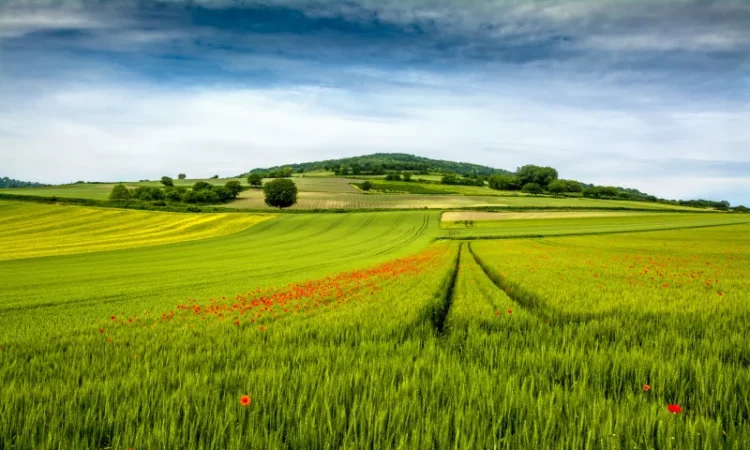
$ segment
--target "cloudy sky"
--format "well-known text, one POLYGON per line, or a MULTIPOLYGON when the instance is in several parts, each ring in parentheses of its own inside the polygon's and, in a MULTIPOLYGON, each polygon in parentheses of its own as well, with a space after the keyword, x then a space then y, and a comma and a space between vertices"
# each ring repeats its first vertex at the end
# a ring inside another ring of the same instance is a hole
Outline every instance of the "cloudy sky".
POLYGON ((601 184, 627 186, 668 198, 708 198, 750 204, 750 7, 745 0, 577 0, 561 2, 549 0, 138 0, 0 0, 0 176, 54 183, 82 180, 133 180, 185 172, 191 177, 235 175, 250 168, 379 152, 405 152, 430 157, 479 163, 512 170, 528 163, 555 166, 563 177, 601 184))

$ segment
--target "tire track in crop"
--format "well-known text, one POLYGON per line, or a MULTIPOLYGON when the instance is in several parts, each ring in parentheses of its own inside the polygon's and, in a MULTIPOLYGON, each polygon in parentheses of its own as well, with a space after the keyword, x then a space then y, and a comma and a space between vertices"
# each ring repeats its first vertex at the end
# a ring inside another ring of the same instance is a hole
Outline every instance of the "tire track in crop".
POLYGON ((467 243, 469 251, 477 264, 481 268, 483 272, 496 287, 501 290, 516 303, 530 313, 548 320, 549 314, 548 302, 536 294, 529 291, 524 288, 519 284, 509 280, 490 268, 472 249, 471 243, 467 243))
POLYGON ((458 275, 463 245, 461 242, 458 249, 454 264, 446 278, 444 279, 440 289, 438 291, 438 300, 435 304, 429 305, 427 313, 430 321, 439 336, 444 334, 445 330, 445 323, 453 303, 454 291, 458 275))

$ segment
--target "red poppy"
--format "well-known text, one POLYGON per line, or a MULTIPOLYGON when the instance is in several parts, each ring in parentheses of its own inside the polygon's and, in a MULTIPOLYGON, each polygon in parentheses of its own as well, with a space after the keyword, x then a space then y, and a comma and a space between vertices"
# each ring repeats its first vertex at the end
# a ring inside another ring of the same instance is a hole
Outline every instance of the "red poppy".
POLYGON ((674 404, 669 404, 668 407, 668 411, 674 414, 678 414, 682 412, 682 409, 680 405, 674 404))
POLYGON ((116 320, 116 316, 112 315, 114 316, 111 316, 111 320, 114 321, 116 320))
POLYGON ((496 313, 496 315, 500 315, 500 311, 498 311, 500 310, 496 311, 495 315, 496 313))
POLYGON ((265 327, 261 325, 260 328, 259 326, 260 331, 264 331, 265 329, 265 327))
POLYGON ((100 328, 99 331, 102 335, 104 333, 104 329, 102 328, 100 328))
POLYGON ((507 310, 508 314, 512 314, 512 309, 509 309, 507 310))
POLYGON ((651 390, 651 386, 647 384, 644 384, 643 386, 643 390, 645 391, 649 391, 651 390))
POLYGON ((250 396, 246 395, 243 395, 240 400, 240 404, 243 406, 249 406, 251 402, 251 400, 250 396))

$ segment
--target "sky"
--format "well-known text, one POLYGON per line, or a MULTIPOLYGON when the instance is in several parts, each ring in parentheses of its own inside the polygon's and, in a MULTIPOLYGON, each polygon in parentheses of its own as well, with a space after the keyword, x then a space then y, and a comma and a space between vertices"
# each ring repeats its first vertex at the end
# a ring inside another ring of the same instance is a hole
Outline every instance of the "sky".
POLYGON ((562 177, 597 184, 630 187, 669 199, 706 198, 750 205, 750 3, 743 0, 568 0, 265 0, 0 0, 0 176, 51 183, 152 179, 184 172, 190 177, 233 176, 253 168, 382 152, 404 152, 432 158, 471 162, 511 170, 526 164, 554 166, 562 177))

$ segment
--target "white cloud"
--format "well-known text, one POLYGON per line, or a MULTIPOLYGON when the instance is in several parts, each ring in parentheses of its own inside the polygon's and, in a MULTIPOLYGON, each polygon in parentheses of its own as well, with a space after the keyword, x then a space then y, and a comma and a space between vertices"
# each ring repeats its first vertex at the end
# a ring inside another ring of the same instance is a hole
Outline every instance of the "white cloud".
POLYGON ((194 176, 233 175, 254 167, 388 151, 410 152, 445 159, 464 160, 511 169, 529 163, 557 166, 563 176, 597 183, 630 186, 662 196, 715 196, 748 203, 746 186, 733 174, 704 173, 699 169, 679 165, 685 158, 701 158, 750 164, 750 157, 745 150, 750 144, 750 111, 741 108, 715 110, 704 104, 700 111, 682 103, 679 111, 666 109, 632 110, 614 108, 604 103, 597 107, 568 105, 554 101, 554 94, 544 101, 518 91, 512 95, 488 87, 482 94, 439 88, 387 88, 366 92, 319 88, 243 89, 222 87, 179 90, 167 90, 155 85, 130 84, 126 85, 60 86, 57 90, 10 107, 0 105, 0 145, 5 176, 51 182, 154 178, 165 173, 187 172, 194 176), (674 177, 679 183, 662 183, 674 177))

